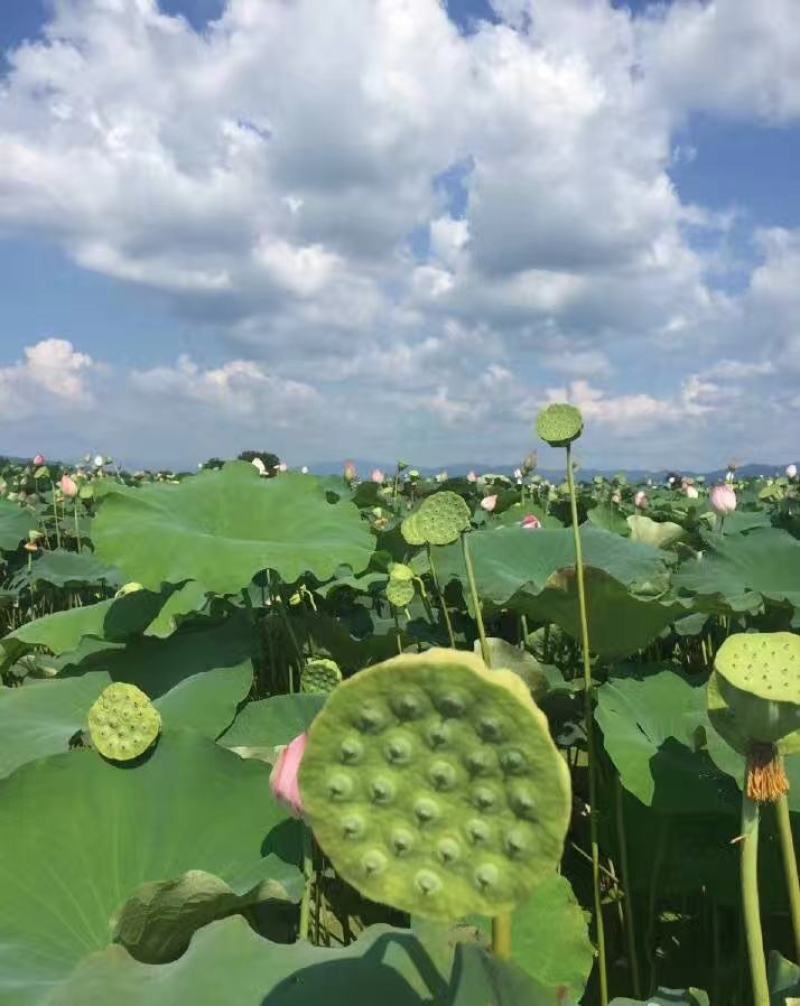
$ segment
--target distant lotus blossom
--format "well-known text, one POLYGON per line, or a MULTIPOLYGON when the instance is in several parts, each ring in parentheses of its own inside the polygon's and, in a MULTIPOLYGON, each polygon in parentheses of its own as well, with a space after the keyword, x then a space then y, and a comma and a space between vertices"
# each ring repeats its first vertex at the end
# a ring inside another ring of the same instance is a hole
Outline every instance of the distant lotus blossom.
POLYGON ((622 501, 622 497, 620 492, 614 492, 611 496, 611 500, 615 505, 620 505, 622 501))
POLYGON ((106 460, 103 455, 98 454, 94 458, 93 464, 95 468, 101 468, 105 466, 106 460))
POLYGON ((643 490, 639 490, 634 497, 634 505, 640 509, 644 509, 648 506, 649 502, 648 496, 643 490))
POLYGON ((713 510, 720 516, 724 516, 735 511, 737 504, 737 500, 736 495, 732 487, 728 485, 717 485, 711 490, 710 497, 710 504, 713 510))
POLYGON ((522 528, 526 530, 534 530, 542 528, 541 521, 534 514, 527 514, 523 519, 521 523, 522 528))
POLYGON ((266 467, 263 461, 258 457, 254 457, 251 461, 252 466, 258 471, 259 475, 264 476, 266 473, 266 467))
POLYGON ((357 469, 353 461, 347 461, 344 466, 344 477, 346 481, 353 482, 357 477, 357 469))
POLYGON ((793 480, 797 478, 798 469, 796 464, 792 463, 787 466, 785 470, 785 474, 789 479, 793 480))
POLYGON ((691 499, 695 499, 699 498, 699 491, 693 484, 687 483, 684 487, 684 491, 686 496, 691 499))
POLYGON ((382 484, 385 480, 385 476, 383 471, 379 468, 375 468, 371 474, 371 481, 378 484, 382 484))
POLYGON ((78 485, 69 475, 63 474, 59 482, 59 486, 65 498, 73 498, 77 496, 78 492, 78 485))
POLYGON ((730 483, 734 481, 735 476, 735 472, 732 470, 727 470, 725 477, 725 482, 730 483))
POLYGON ((278 466, 277 465, 278 469, 281 473, 288 471, 288 464, 285 462, 280 462, 278 466))
POLYGON ((485 496, 481 501, 481 507, 488 512, 493 512, 497 503, 498 496, 496 495, 485 496))
POLYGON ((523 473, 521 468, 516 468, 513 473, 516 480, 521 481, 523 477, 523 473))
POLYGON ((308 739, 307 733, 302 733, 291 741, 281 752, 272 770, 270 777, 270 787, 274 797, 293 817, 298 818, 302 816, 303 808, 298 779, 299 770, 305 751, 308 739))
POLYGON ((301 467, 301 473, 304 474, 308 474, 309 470, 308 466, 305 465, 301 467))
POLYGON ((447 481, 449 477, 448 473, 445 471, 441 471, 436 477, 436 481, 440 483, 447 481))
POLYGON ((478 477, 475 471, 471 470, 466 477, 468 482, 473 483, 478 482, 478 477))
POLYGON ((33 459, 33 463, 36 467, 40 467, 44 465, 46 460, 44 456, 40 454, 36 454, 33 459))

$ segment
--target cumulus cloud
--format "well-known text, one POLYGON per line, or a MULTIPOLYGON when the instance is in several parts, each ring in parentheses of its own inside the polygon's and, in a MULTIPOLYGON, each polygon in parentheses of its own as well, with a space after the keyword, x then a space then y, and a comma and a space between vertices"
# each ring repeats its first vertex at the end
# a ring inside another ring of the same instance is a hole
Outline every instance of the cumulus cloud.
POLYGON ((89 384, 90 376, 96 365, 90 356, 76 350, 69 341, 51 337, 25 349, 23 359, 7 367, 0 367, 0 417, 9 420, 21 420, 39 412, 87 410, 95 404, 89 384))

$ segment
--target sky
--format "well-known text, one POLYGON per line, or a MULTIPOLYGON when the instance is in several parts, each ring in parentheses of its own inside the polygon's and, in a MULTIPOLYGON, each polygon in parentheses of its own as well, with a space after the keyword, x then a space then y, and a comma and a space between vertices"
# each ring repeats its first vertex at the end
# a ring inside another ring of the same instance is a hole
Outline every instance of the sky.
POLYGON ((800 48, 796 0, 629 0, 198 0, 0 0, 0 453, 72 458, 101 451, 132 467, 184 466, 247 449, 272 450, 294 466, 351 457, 432 465, 517 462, 535 446, 534 417, 548 402, 568 400, 582 408, 587 426, 577 454, 591 468, 711 469, 734 460, 783 464, 800 456, 800 48))

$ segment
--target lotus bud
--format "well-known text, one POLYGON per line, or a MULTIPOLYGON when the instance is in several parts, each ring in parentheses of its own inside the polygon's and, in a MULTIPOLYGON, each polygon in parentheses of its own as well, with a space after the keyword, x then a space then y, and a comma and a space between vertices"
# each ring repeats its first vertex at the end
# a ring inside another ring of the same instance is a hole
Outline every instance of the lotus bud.
POLYGON ((797 479, 798 469, 796 464, 792 463, 787 466, 785 470, 786 476, 791 480, 797 479))
POLYGON ((648 496, 643 490, 639 490, 635 495, 634 500, 634 505, 639 509, 644 509, 648 506, 649 502, 648 496))
POLYGON ((348 482, 353 482, 357 477, 357 469, 353 461, 346 461, 344 467, 344 479, 348 482))
POLYGON ((527 475, 534 471, 538 463, 538 455, 536 451, 531 451, 525 458, 522 463, 521 468, 523 475, 527 475))
POLYGON ((251 462, 252 466, 257 470, 260 476, 266 476, 266 467, 263 461, 258 457, 254 457, 251 462))
POLYGON ((736 494, 730 485, 718 485, 713 488, 710 495, 710 504, 715 513, 720 516, 724 516, 735 511, 737 504, 736 494))
POLYGON ((378 484, 382 484, 385 480, 385 476, 383 471, 379 468, 375 468, 371 474, 371 481, 378 484))
POLYGON ((36 454, 33 459, 33 465, 36 467, 40 467, 44 465, 46 460, 44 456, 40 454, 36 454))
POLYGON ((521 523, 522 528, 526 530, 536 530, 541 528, 541 521, 534 514, 527 514, 523 519, 521 523))
POLYGON ((519 482, 521 482, 523 477, 523 473, 521 468, 516 468, 514 471, 514 478, 519 482))
POLYGON ((295 818, 301 818, 303 811, 302 801, 298 781, 298 775, 300 767, 306 748, 308 737, 307 733, 302 733, 282 749, 270 775, 270 788, 275 799, 295 818))
POLYGON ((488 512, 493 512, 496 506, 498 497, 495 494, 484 497, 481 501, 481 507, 488 512))
POLYGON ((735 471, 730 469, 726 472, 725 479, 725 483, 733 483, 735 476, 735 471))
POLYGON ((69 475, 63 474, 59 482, 59 486, 65 498, 73 498, 77 496, 78 492, 78 485, 69 475))
POLYGON ((472 483, 476 483, 478 481, 478 477, 475 471, 471 470, 466 477, 468 482, 472 483))
POLYGON ((436 482, 442 483, 448 480, 449 476, 446 471, 441 471, 436 477, 436 482))

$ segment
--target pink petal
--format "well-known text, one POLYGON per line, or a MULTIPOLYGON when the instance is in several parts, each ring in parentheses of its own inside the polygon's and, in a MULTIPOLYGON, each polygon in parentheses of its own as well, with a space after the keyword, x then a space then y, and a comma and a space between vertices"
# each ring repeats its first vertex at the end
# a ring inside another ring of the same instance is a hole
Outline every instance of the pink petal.
POLYGON ((302 816, 303 810, 298 778, 299 770, 305 751, 308 739, 307 733, 303 733, 291 741, 281 752, 272 770, 270 777, 270 787, 274 796, 292 816, 298 818, 302 816))

